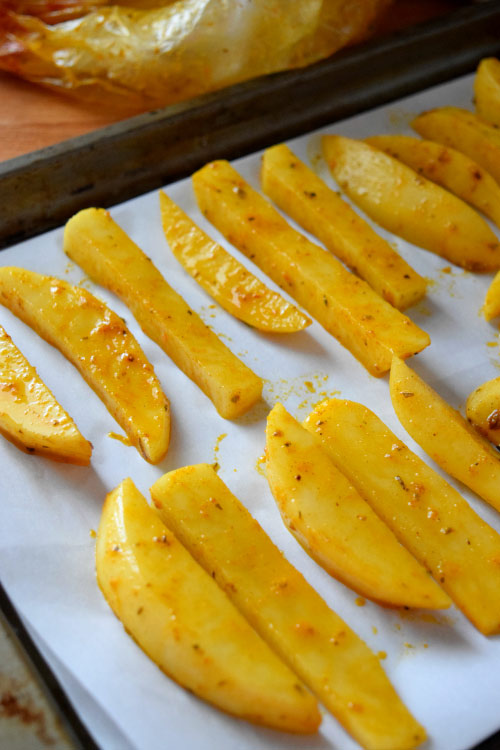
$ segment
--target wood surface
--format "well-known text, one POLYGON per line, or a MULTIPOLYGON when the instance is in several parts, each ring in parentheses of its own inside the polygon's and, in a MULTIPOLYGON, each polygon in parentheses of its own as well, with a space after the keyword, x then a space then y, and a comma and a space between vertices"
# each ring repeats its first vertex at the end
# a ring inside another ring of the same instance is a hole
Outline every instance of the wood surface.
POLYGON ((93 109, 66 96, 58 94, 23 80, 7 73, 0 72, 0 162, 96 129, 121 119, 119 115, 97 108, 93 109))

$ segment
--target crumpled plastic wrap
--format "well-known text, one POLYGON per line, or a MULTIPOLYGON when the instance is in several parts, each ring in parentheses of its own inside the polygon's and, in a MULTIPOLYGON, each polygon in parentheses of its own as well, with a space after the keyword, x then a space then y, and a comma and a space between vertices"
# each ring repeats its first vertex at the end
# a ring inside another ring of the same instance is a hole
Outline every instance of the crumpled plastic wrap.
POLYGON ((391 0, 209 0, 178 0, 174 2, 151 0, 122 0, 121 5, 108 5, 101 0, 0 0, 0 67, 35 82, 93 101, 102 101, 140 110, 163 106, 264 74, 310 64, 367 35, 378 14, 390 4, 391 0))

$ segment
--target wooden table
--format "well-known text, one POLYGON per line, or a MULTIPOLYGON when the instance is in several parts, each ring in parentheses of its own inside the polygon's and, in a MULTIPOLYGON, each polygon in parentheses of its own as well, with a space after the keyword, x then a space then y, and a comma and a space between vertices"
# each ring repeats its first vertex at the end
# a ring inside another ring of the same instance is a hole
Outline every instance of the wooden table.
POLYGON ((61 141, 99 128, 118 120, 120 116, 97 108, 93 109, 68 97, 53 92, 6 73, 0 72, 0 157, 2 161, 61 141))

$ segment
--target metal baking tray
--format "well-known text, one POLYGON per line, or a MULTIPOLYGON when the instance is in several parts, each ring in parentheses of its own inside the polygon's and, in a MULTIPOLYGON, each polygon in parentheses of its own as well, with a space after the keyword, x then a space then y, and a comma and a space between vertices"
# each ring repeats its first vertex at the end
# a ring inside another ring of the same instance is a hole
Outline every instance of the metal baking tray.
MULTIPOLYGON (((76 211, 90 205, 109 206, 182 178, 213 158, 234 158, 456 77, 473 70, 482 57, 500 54, 500 3, 493 0, 479 6, 463 8, 443 18, 338 54, 332 58, 305 69, 267 76, 180 104, 138 116, 94 132, 3 163, 0 167, 0 247, 5 247, 61 224, 76 211)), ((8 600, 0 587, 0 608, 28 652, 37 670, 70 726, 76 746, 91 747, 92 741, 8 600)), ((499 750, 500 732, 476 746, 475 750, 499 750)))

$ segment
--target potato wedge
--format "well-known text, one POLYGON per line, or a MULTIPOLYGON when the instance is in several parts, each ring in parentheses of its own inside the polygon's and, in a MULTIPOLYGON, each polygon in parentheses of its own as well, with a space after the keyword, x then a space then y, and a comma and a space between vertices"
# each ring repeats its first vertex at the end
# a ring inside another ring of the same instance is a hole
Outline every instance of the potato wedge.
POLYGON ((263 191, 286 213, 307 231, 314 235, 336 256, 364 280, 381 296, 401 311, 414 304, 424 297, 426 292, 426 280, 413 270, 399 254, 366 223, 349 205, 332 190, 311 170, 293 154, 284 143, 267 149, 264 153, 261 174, 263 191))
POLYGON ((409 136, 399 136, 380 135, 365 139, 366 142, 399 160, 423 176, 445 188, 480 211, 500 227, 500 186, 490 174, 475 161, 457 150, 431 141, 422 140, 409 136))
POLYGON ((411 436, 442 469, 471 489, 500 512, 500 456, 467 422, 462 416, 400 359, 395 358, 391 369, 390 380, 390 394, 395 411, 401 423, 411 436))
POLYGON ((286 526, 308 553, 329 573, 362 595, 386 606, 424 607, 438 609, 450 606, 450 600, 413 556, 403 547, 390 530, 379 518, 325 452, 320 439, 301 425, 278 403, 268 415, 266 437, 266 472, 270 487, 286 526))
POLYGON ((324 136, 322 140, 325 158, 335 179, 348 196, 375 221, 386 229, 412 243, 437 254, 458 265, 469 270, 486 272, 500 268, 500 245, 495 235, 484 220, 469 206, 452 194, 421 176, 405 165, 378 149, 364 142, 338 136, 324 136))
POLYGON ((262 380, 233 354, 176 292, 167 283, 151 261, 114 221, 106 210, 92 208, 81 211, 68 221, 64 235, 64 250, 91 278, 119 296, 131 310, 144 332, 160 346, 183 372, 196 383, 211 400, 222 417, 233 419, 244 413, 261 398, 262 380))
POLYGON ((482 118, 493 125, 500 126, 500 61, 492 57, 483 59, 479 64, 474 81, 474 98, 477 114, 482 118))
POLYGON ((332 398, 318 405, 304 423, 307 429, 319 436, 331 457, 383 521, 388 525, 400 541, 428 570, 470 621, 486 636, 500 632, 500 535, 485 523, 453 488, 397 438, 375 414, 361 404, 332 398))
POLYGON ((466 403, 466 415, 468 420, 481 435, 495 445, 500 447, 500 376, 484 383, 473 391, 469 396, 466 403))
POLYGON ((497 272, 490 285, 485 296, 485 299, 481 311, 485 319, 489 321, 500 315, 500 272, 497 272))
POLYGON ((411 125, 416 132, 424 138, 454 148, 470 157, 490 173, 496 181, 500 183, 500 133, 496 128, 474 114, 466 110, 448 106, 424 112, 412 121, 411 125))
POLYGON ((277 657, 251 627, 213 580, 196 562, 160 520, 130 479, 126 479, 106 497, 98 532, 96 550, 96 566, 98 583, 107 601, 128 632, 146 653, 167 675, 205 700, 236 716, 277 729, 300 733, 316 732, 321 719, 315 699, 290 670, 277 657))
POLYGON ((192 176, 193 186, 201 210, 223 235, 302 305, 330 333, 357 358, 373 375, 381 376, 389 369, 393 352, 404 358, 422 350, 430 343, 429 336, 409 319, 382 299, 363 281, 352 274, 327 251, 312 243, 293 229, 263 197, 251 188, 227 162, 219 161, 207 165, 192 176))
POLYGON ((57 461, 85 466, 90 463, 92 445, 82 436, 73 420, 56 400, 52 393, 42 381, 35 370, 21 353, 5 330, 0 325, 0 432, 16 446, 27 453, 39 455, 57 461))
POLYGON ((203 232, 164 192, 160 190, 160 201, 163 229, 172 252, 188 273, 230 314, 249 325, 262 331, 274 333, 288 333, 302 330, 311 324, 311 320, 280 295, 267 287, 255 276, 248 271, 240 262, 203 232))
POLYGON ((168 449, 170 430, 170 415, 169 404, 151 365, 120 317, 85 289, 73 286, 62 280, 15 267, 1 267, 0 272, 0 302, 27 324, 49 343, 58 349, 79 371, 126 433, 132 443, 147 461, 154 464, 162 460, 168 449))
POLYGON ((163 476, 151 488, 152 496, 161 518, 173 529, 179 539, 228 595, 256 630, 292 668, 361 745, 369 750, 401 750, 418 746, 425 737, 425 732, 413 718, 398 697, 374 654, 326 604, 298 572, 287 561, 258 524, 218 477, 211 466, 205 464, 179 469, 163 476))

